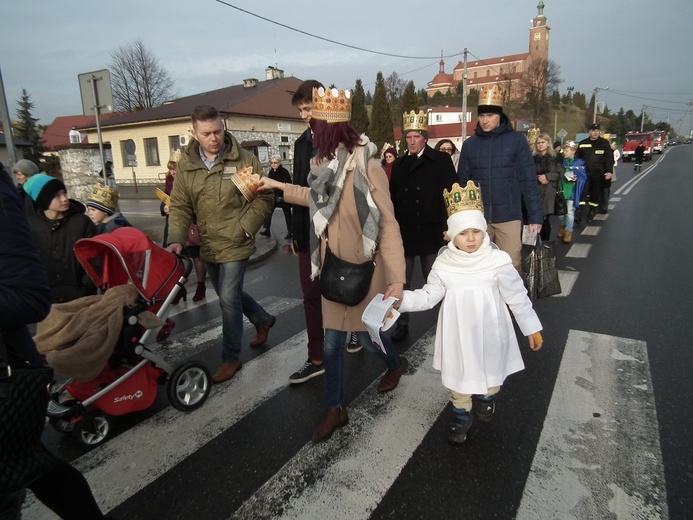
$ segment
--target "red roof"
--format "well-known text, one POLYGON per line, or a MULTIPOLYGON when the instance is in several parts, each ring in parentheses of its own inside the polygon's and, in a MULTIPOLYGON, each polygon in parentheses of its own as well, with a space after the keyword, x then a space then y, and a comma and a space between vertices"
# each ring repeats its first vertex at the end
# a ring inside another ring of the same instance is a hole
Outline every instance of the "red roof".
MULTIPOLYGON (((461 123, 452 123, 448 124, 431 125, 428 127, 429 139, 436 139, 461 137, 462 133, 461 123)), ((467 130, 466 128, 467 137, 473 135, 478 121, 474 120, 467 123, 467 130)), ((393 129, 395 142, 399 142, 402 138, 402 131, 401 127, 396 127, 393 129)))
MULTIPOLYGON (((74 115, 72 116, 64 116, 56 117, 50 125, 48 125, 42 136, 45 149, 49 151, 54 151, 59 147, 70 145, 69 132, 74 128, 89 126, 95 126, 95 116, 74 115)), ((106 120, 115 116, 117 114, 106 114, 101 116, 100 120, 102 124, 106 120)))

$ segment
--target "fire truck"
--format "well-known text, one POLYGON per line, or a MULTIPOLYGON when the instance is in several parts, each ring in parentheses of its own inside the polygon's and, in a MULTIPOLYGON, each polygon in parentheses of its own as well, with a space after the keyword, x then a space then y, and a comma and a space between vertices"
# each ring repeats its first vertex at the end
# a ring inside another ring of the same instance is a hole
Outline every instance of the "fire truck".
POLYGON ((645 151, 644 160, 647 161, 651 160, 653 141, 653 132, 650 131, 646 132, 627 132, 624 137, 622 156, 624 162, 630 162, 634 156, 635 150, 641 142, 645 146, 646 150, 645 151))
POLYGON ((666 141, 667 139, 667 135, 665 131, 660 130, 656 130, 652 132, 653 136, 652 143, 652 148, 653 152, 657 152, 658 154, 662 154, 664 150, 666 141))

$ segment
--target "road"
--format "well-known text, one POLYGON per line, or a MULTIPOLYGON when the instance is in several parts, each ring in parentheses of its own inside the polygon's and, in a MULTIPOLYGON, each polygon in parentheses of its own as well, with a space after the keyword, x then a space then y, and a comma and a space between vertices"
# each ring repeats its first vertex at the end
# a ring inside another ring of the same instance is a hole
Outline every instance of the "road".
MULTIPOLYGON (((526 369, 505 381, 493 422, 475 427, 464 446, 450 446, 445 439, 448 417, 447 394, 431 364, 435 311, 413 315, 409 337, 398 346, 412 363, 396 391, 382 396, 374 390, 384 367, 368 353, 347 354, 345 398, 351 422, 326 442, 314 446, 309 436, 324 412, 323 382, 320 377, 293 388, 286 379, 306 359, 305 328, 295 259, 284 247, 246 272, 246 289, 278 318, 266 346, 255 350, 247 346, 254 332, 248 323, 243 333, 242 370, 231 382, 215 387, 206 405, 188 415, 171 408, 162 394, 152 408, 118 420, 114 439, 89 451, 70 438, 48 429, 44 437, 49 447, 84 471, 100 504, 116 518, 219 519, 301 518, 398 519, 498 518, 541 519, 693 519, 693 452, 690 448, 693 411, 688 399, 693 393, 691 334, 691 259, 693 232, 686 203, 693 195, 690 179, 693 147, 680 145, 658 157, 636 175, 628 164, 618 166, 609 212, 575 232, 573 245, 556 244, 563 294, 534 303, 544 326, 545 348, 535 353, 521 342, 526 369)), ((176 330, 160 351, 173 362, 197 357, 215 370, 219 361, 220 312, 211 288, 206 301, 180 303, 175 309, 176 330)), ((24 519, 56 518, 29 497, 24 519)), ((273 231, 282 245, 283 218, 275 218, 273 231)))

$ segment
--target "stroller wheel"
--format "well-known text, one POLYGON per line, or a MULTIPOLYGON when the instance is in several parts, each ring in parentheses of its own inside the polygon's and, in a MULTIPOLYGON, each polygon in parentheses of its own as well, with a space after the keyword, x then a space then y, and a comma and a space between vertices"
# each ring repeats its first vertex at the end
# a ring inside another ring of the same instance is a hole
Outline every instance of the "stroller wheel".
POLYGON ((209 371, 205 365, 198 362, 192 361, 183 364, 176 369, 171 376, 168 382, 167 393, 169 400, 174 408, 183 411, 191 411, 196 409, 204 403, 210 393, 212 384, 209 371))
POLYGON ((74 426, 70 420, 59 418, 56 419, 51 419, 51 423, 55 430, 61 433, 68 433, 73 432, 74 426))
POLYGON ((108 437, 111 431, 111 424, 109 418, 103 414, 97 412, 88 413, 81 421, 74 425, 73 433, 81 444, 90 447, 95 447, 101 445, 108 437))

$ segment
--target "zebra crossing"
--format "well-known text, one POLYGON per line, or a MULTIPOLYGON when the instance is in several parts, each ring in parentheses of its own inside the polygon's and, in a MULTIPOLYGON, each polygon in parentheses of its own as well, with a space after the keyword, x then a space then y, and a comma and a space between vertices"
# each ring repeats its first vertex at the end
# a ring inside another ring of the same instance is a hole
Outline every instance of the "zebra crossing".
MULTIPOLYGON (((608 512, 618 518, 668 518, 666 490, 646 343, 632 338, 619 338, 571 329, 564 345, 556 345, 563 353, 547 412, 516 515, 516 519, 601 518, 608 512)), ((326 518, 368 519, 400 477, 414 454, 446 409, 448 396, 431 364, 435 326, 425 331, 405 352, 411 364, 395 393, 381 395, 376 392, 377 378, 349 403, 350 423, 325 443, 312 444, 308 436, 293 443, 297 448, 247 495, 220 517, 235 519, 326 518)), ((273 336, 273 346, 248 362, 231 382, 214 387, 204 407, 186 414, 168 407, 73 461, 88 480, 103 511, 111 511, 136 498, 249 417, 260 408, 272 404, 287 387, 287 375, 305 360, 306 330, 280 338, 273 336)), ((195 356, 217 345, 221 334, 221 318, 214 317, 174 336, 160 347, 169 360, 176 362, 195 356)), ((281 319, 302 305, 299 298, 269 297, 258 301, 267 311, 281 319)), ((23 519, 50 520, 58 518, 29 495, 23 511, 23 519)), ((566 298, 578 282, 579 271, 571 266, 558 271, 563 293, 553 298, 566 298)), ((178 304, 171 316, 184 315, 204 305, 216 305, 216 295, 210 289, 205 302, 178 304)), ((587 258, 592 244, 572 244, 565 257, 572 259, 587 258)), ((163 518, 147 511, 137 518, 163 518)), ((202 504, 199 517, 206 517, 202 504)), ((253 328, 246 320, 245 329, 253 328)))

